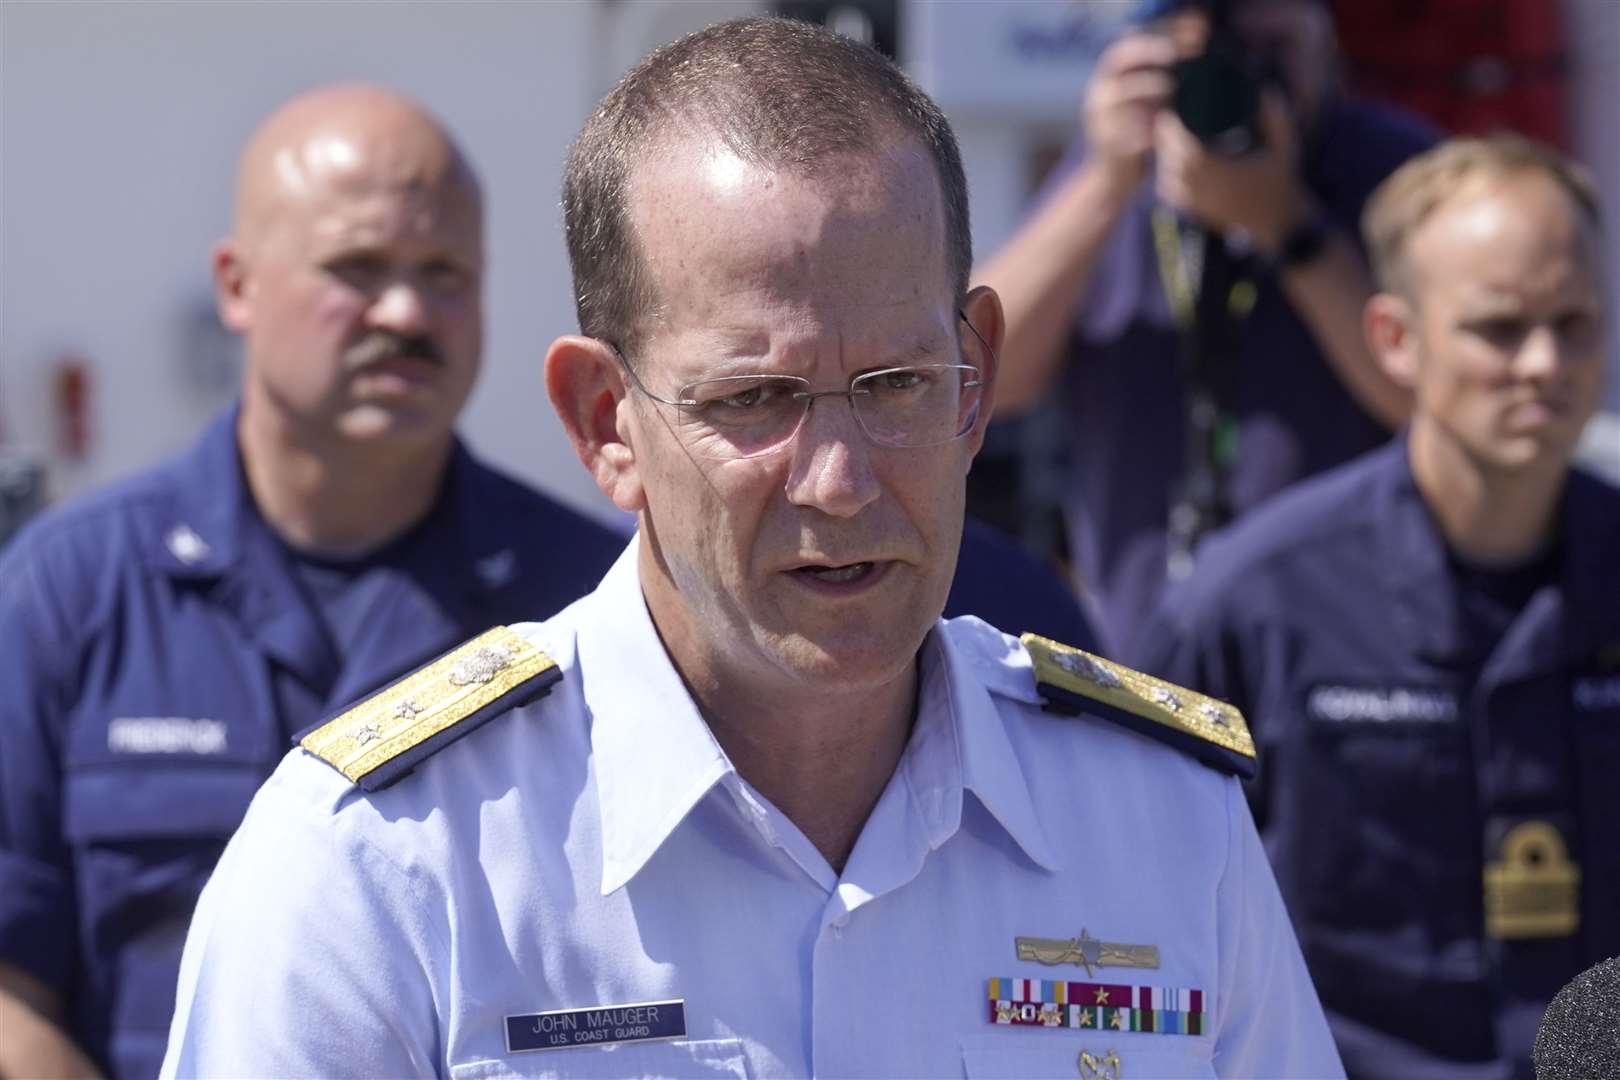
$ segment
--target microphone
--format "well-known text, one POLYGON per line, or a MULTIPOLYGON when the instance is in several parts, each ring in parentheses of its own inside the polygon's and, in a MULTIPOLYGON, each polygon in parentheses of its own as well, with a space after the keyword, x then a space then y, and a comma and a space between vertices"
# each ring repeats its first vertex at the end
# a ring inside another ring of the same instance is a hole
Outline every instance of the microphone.
POLYGON ((1564 986, 1548 1005, 1535 1039, 1533 1053, 1536 1080, 1589 1080, 1596 1077, 1620 1077, 1620 957, 1615 957, 1587 969, 1564 986))

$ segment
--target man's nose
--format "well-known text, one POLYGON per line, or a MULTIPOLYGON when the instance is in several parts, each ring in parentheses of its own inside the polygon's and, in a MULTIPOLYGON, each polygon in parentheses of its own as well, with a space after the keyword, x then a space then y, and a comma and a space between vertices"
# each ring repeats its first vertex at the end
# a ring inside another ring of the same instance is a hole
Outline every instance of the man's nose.
POLYGON ((1533 327, 1524 339, 1515 363, 1522 378, 1549 378, 1557 374, 1561 364, 1569 358, 1565 356, 1566 347, 1559 333, 1552 326, 1538 325, 1533 327))
POLYGON ((852 517, 878 498, 881 489, 871 459, 872 447, 853 412, 852 400, 831 395, 814 399, 793 441, 786 494, 794 505, 812 507, 835 517, 852 517))
POLYGON ((396 280, 387 284, 377 295, 369 311, 370 322, 375 326, 402 334, 418 334, 426 328, 426 307, 419 289, 408 281, 396 280))

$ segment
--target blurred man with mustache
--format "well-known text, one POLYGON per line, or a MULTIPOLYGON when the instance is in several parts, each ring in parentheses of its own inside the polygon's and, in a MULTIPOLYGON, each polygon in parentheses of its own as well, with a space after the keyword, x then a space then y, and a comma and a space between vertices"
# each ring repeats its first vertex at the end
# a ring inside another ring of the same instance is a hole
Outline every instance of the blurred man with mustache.
POLYGON ((1601 396, 1608 313, 1599 205, 1583 170, 1522 138, 1501 136, 1449 141, 1401 166, 1373 195, 1363 225, 1380 289, 1365 305, 1366 338, 1390 378, 1411 391, 1415 414, 1396 442, 1285 493, 1210 542, 1203 567, 1145 627, 1137 654, 1145 668, 1233 702, 1252 718, 1264 765, 1250 799, 1351 1077, 1528 1077, 1535 1028, 1554 992, 1584 968, 1620 952, 1620 786, 1620 491, 1570 466, 1576 443, 1601 396))
POLYGON ((380 88, 339 85, 305 94, 276 111, 253 136, 240 159, 233 230, 212 257, 220 317, 246 340, 241 400, 178 460, 35 522, 14 541, 0 567, 0 980, 0 1075, 156 1074, 171 1013, 180 948, 196 897, 250 799, 298 730, 493 623, 549 616, 597 583, 623 539, 474 460, 452 429, 476 379, 482 346, 483 210, 479 181, 443 126, 418 105, 380 88))

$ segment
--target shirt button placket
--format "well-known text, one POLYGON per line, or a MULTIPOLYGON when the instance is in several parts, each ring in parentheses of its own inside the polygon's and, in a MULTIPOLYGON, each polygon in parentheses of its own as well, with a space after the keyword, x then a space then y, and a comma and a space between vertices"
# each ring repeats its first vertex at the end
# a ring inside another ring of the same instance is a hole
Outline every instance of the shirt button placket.
POLYGON ((830 905, 815 946, 812 972, 811 1069, 814 1075, 850 1075, 860 1071, 859 1052, 852 1044, 852 1034, 862 1029, 857 1017, 859 971, 851 934, 847 932, 851 917, 835 895, 830 905))

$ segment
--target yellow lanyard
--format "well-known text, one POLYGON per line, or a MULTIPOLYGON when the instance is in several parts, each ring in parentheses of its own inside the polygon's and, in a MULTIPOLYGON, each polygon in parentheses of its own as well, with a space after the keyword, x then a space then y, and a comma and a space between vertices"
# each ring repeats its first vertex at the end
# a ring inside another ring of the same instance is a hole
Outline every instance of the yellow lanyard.
MULTIPOLYGON (((1152 225, 1159 272, 1175 326, 1183 333, 1193 332, 1196 299, 1188 271, 1178 224, 1173 214, 1165 208, 1159 207, 1152 211, 1152 225)), ((1250 278, 1243 276, 1233 283, 1227 298, 1228 313, 1235 322, 1241 322, 1251 313, 1257 298, 1257 288, 1250 278)), ((1213 234, 1209 234, 1204 243, 1222 242, 1213 234)))

